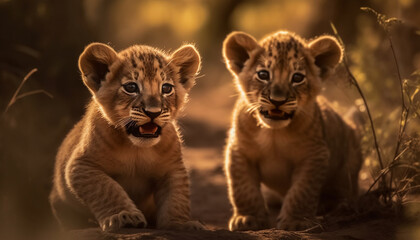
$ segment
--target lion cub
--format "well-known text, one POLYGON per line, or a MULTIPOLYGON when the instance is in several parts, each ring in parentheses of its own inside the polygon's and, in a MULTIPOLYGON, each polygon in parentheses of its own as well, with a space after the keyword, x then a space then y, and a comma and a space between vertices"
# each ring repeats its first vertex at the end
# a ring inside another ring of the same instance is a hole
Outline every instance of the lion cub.
POLYGON ((59 149, 56 160, 53 188, 50 197, 53 213, 63 227, 69 229, 99 225, 104 231, 115 230, 126 227, 139 227, 154 226, 169 229, 202 229, 203 225, 190 219, 189 180, 182 158, 180 138, 175 121, 177 114, 184 104, 188 92, 194 84, 195 77, 200 67, 200 56, 193 45, 185 45, 169 56, 157 49, 146 46, 135 45, 118 53, 108 46, 100 43, 91 43, 79 57, 79 66, 84 84, 88 87, 93 96, 82 119, 77 123, 67 136, 59 149))
POLYGON ((235 82, 241 94, 234 109, 233 121, 227 146, 225 163, 230 199, 234 212, 229 223, 229 230, 261 229, 268 227, 267 212, 264 199, 260 189, 261 182, 284 198, 277 220, 277 228, 289 230, 300 230, 314 226, 313 219, 318 211, 331 209, 341 201, 356 198, 358 191, 358 175, 362 160, 358 139, 352 126, 348 124, 326 104, 316 99, 323 81, 342 59, 342 48, 334 37, 322 36, 311 41, 307 41, 290 32, 282 31, 273 34, 258 42, 251 36, 242 32, 233 32, 224 40, 223 53, 228 68, 235 77, 235 82))

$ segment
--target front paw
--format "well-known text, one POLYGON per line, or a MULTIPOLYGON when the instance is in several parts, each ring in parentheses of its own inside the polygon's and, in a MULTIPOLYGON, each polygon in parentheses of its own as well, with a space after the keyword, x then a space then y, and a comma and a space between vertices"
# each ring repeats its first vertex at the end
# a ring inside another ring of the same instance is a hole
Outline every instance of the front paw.
POLYGON ((258 218, 254 216, 248 215, 235 215, 233 216, 232 216, 229 222, 229 230, 232 231, 256 230, 264 229, 268 227, 268 223, 267 218, 263 217, 264 218, 258 218))
POLYGON ((305 230, 313 227, 317 225, 317 224, 314 220, 302 218, 297 218, 287 217, 285 218, 280 218, 277 220, 277 224, 276 228, 278 229, 290 231, 294 231, 305 230))
POLYGON ((175 221, 177 222, 171 222, 164 224, 162 224, 158 227, 163 229, 178 230, 205 230, 206 228, 200 222, 196 221, 191 221, 181 222, 175 221))
POLYGON ((180 226, 180 230, 206 230, 206 227, 198 221, 188 221, 186 222, 181 224, 180 226))
POLYGON ((147 222, 143 214, 139 211, 138 210, 133 212, 126 211, 124 210, 117 214, 115 214, 105 218, 101 221, 100 220, 100 225, 103 231, 113 231, 118 230, 122 228, 143 228, 147 226, 147 222))

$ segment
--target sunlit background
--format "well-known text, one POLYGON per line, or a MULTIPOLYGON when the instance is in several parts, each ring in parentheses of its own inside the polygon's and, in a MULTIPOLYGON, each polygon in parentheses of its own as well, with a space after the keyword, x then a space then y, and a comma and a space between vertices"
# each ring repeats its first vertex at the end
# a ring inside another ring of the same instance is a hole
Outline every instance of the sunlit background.
MULTIPOLYGON (((374 15, 361 11, 359 7, 368 6, 390 17, 397 17, 405 22, 393 39, 402 77, 415 87, 418 82, 418 76, 412 75, 420 66, 420 0, 354 0, 350 1, 334 0, 218 0, 65 0, 0 0, 0 142, 0 232, 9 236, 26 236, 52 225, 51 215, 47 197, 50 191, 54 158, 58 147, 65 135, 80 118, 90 97, 80 78, 77 63, 78 56, 87 44, 98 41, 108 43, 118 51, 135 44, 151 45, 169 52, 186 43, 194 43, 202 55, 203 63, 202 70, 180 123, 185 139, 185 159, 191 169, 193 215, 215 228, 225 228, 231 210, 227 200, 222 167, 224 143, 236 94, 230 75, 226 69, 221 54, 221 46, 226 34, 234 30, 245 31, 259 38, 278 30, 290 30, 308 39, 324 34, 333 34, 330 23, 334 23, 345 44, 351 69, 358 80, 368 99, 377 128, 381 150, 388 161, 394 150, 401 108, 399 86, 396 69, 384 31, 377 23, 374 15), (38 69, 23 86, 21 93, 42 90, 47 91, 19 99, 5 112, 6 107, 25 75, 33 68, 38 69)), ((326 83, 325 94, 340 113, 344 113, 353 106, 362 108, 356 91, 347 80, 342 66, 336 78, 326 83)), ((364 140, 367 159, 365 169, 361 176, 361 182, 368 186, 378 169, 378 163, 374 155, 372 140, 368 132, 364 140)), ((419 117, 414 113, 407 131, 411 133, 419 132, 419 117)), ((414 149, 409 157, 413 164, 419 160, 419 149, 414 149)))

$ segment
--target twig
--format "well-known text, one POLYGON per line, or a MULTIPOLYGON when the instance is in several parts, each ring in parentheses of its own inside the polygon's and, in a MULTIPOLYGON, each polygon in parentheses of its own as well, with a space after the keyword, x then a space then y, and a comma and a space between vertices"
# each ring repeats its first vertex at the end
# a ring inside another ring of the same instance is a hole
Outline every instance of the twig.
POLYGON ((51 98, 53 98, 53 95, 50 93, 44 90, 40 89, 36 90, 35 90, 21 94, 20 95, 16 97, 16 101, 22 98, 32 95, 42 93, 46 95, 51 98))
MULTIPOLYGON (((399 155, 399 151, 402 140, 407 124, 408 117, 409 113, 409 109, 406 105, 404 95, 403 78, 402 80, 400 69, 392 39, 392 36, 390 32, 391 27, 396 23, 402 23, 402 21, 396 18, 388 18, 384 15, 379 13, 372 9, 367 7, 362 7, 361 10, 372 13, 376 16, 378 22, 382 27, 386 34, 388 40, 390 44, 390 47, 395 65, 399 82, 401 95, 401 115, 399 125, 398 137, 395 150, 394 157, 391 161, 391 165, 395 161, 397 156, 399 155)), ((391 171, 389 182, 391 188, 392 188, 394 173, 395 172, 391 171)), ((407 97, 410 98, 410 96, 407 97)))
MULTIPOLYGON (((374 140, 375 147, 378 159, 381 169, 384 169, 384 167, 378 144, 376 133, 373 121, 367 101, 361 88, 356 79, 352 73, 349 67, 347 55, 344 49, 343 54, 343 63, 348 74, 352 82, 355 86, 359 94, 362 98, 365 107, 367 112, 374 140)), ((341 38, 338 32, 333 23, 331 23, 331 26, 337 38, 340 42, 343 47, 344 47, 344 43, 341 38)), ((385 177, 383 180, 385 181, 385 177)))
POLYGON ((368 194, 380 179, 384 179, 385 175, 389 172, 389 168, 385 168, 381 170, 379 175, 374 179, 374 181, 369 188, 367 192, 368 194))
POLYGON ((417 186, 412 186, 405 189, 403 189, 396 191, 397 192, 393 195, 398 194, 402 192, 407 192, 411 191, 415 189, 420 189, 420 185, 415 185, 417 186))
MULTIPOLYGON (((404 98, 404 94, 403 81, 401 76, 400 69, 396 56, 393 43, 392 40, 391 35, 386 30, 388 40, 389 42, 397 72, 398 77, 399 81, 401 96, 401 102, 402 106, 401 113, 399 128, 399 132, 393 160, 391 162, 396 161, 396 158, 399 154, 399 150, 405 130, 407 125, 407 121, 409 113, 409 108, 406 106, 404 98)), ((392 187, 393 179, 393 171, 391 171, 390 180, 390 184, 392 187)))
POLYGON ((348 71, 349 75, 363 100, 369 120, 374 140, 375 147, 377 154, 380 166, 383 170, 384 166, 383 161, 380 153, 379 146, 377 139, 376 133, 373 121, 370 110, 363 92, 362 92, 361 88, 353 74, 351 72, 349 68, 347 60, 344 60, 344 64, 347 71, 348 71))
MULTIPOLYGON (((404 151, 400 152, 400 148, 403 141, 404 133, 405 133, 409 114, 410 114, 411 99, 408 93, 404 88, 404 84, 401 75, 400 67, 396 55, 396 53, 392 39, 391 29, 396 23, 400 24, 404 22, 396 18, 389 18, 385 15, 381 14, 370 8, 365 7, 360 10, 372 13, 376 16, 378 22, 382 27, 386 34, 386 36, 389 42, 393 58, 396 68, 398 80, 400 86, 401 100, 401 113, 399 125, 398 137, 395 150, 394 156, 390 162, 389 166, 395 166, 395 164, 400 158, 404 151), (404 96, 404 92, 408 97, 410 105, 407 107, 404 96)), ((392 188, 394 182, 395 187, 397 185, 394 181, 394 171, 391 170, 390 173, 389 184, 389 188, 392 188)), ((387 199, 391 200, 392 196, 390 194, 387 199)), ((412 95, 415 96, 416 92, 412 95)))
MULTIPOLYGON (((393 167, 397 164, 395 163, 390 163, 388 167, 381 169, 380 174, 374 180, 374 181, 369 188, 367 192, 368 194, 371 190, 376 184, 379 180, 383 178, 386 174, 390 172, 392 168, 393 167)), ((409 149, 408 147, 401 151, 401 153, 394 159, 398 159, 409 149)))
MULTIPOLYGON (((409 178, 405 177, 405 178, 401 180, 401 183, 406 182, 403 187, 400 187, 398 191, 395 191, 392 195, 392 197, 401 193, 408 192, 410 190, 409 185, 413 183, 414 179, 419 176, 420 176, 420 173, 419 173, 409 178)), ((416 187, 420 187, 420 186, 416 185, 418 186, 413 186, 416 187)))
POLYGON ((16 101, 17 96, 19 93, 21 89, 25 83, 29 78, 32 74, 34 74, 37 70, 38 69, 34 68, 26 75, 18 87, 8 104, 3 114, 4 115, 8 110, 16 101))
POLYGON ((53 98, 53 95, 44 90, 36 90, 25 93, 19 95, 20 92, 23 86, 32 75, 36 72, 37 72, 37 68, 34 68, 24 77, 17 89, 12 97, 3 113, 3 116, 6 116, 5 115, 11 106, 18 100, 27 96, 33 95, 35 94, 42 93, 46 95, 51 98, 53 98))

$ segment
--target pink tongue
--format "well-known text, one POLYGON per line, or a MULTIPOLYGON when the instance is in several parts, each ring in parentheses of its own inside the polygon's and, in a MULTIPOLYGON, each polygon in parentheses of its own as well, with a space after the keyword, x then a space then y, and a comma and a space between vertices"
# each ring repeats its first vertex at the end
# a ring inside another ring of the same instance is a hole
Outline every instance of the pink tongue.
POLYGON ((158 126, 155 124, 151 122, 145 124, 140 126, 139 129, 140 133, 143 134, 155 134, 158 129, 158 126))

